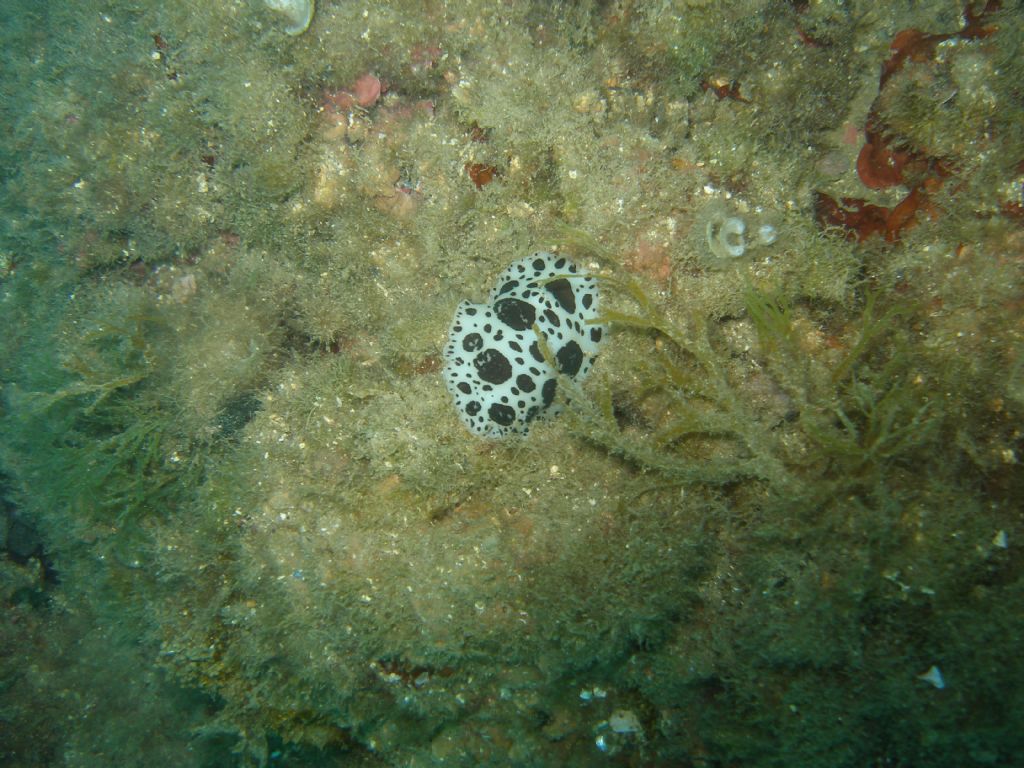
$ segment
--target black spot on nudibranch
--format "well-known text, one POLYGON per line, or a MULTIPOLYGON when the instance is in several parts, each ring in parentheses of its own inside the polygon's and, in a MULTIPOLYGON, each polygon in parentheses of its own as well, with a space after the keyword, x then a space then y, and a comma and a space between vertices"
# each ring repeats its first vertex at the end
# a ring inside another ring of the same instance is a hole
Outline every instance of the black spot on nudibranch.
POLYGON ((541 363, 545 362, 544 356, 540 350, 537 340, 531 343, 529 348, 529 352, 536 362, 541 363))
POLYGON ((482 380, 495 385, 505 383, 512 375, 512 366, 506 357, 495 349, 486 349, 474 358, 473 364, 482 380))
POLYGON ((529 393, 535 390, 536 384, 532 377, 526 374, 519 374, 516 378, 516 385, 521 391, 529 393))
POLYGON ((584 359, 583 351, 575 341, 568 341, 556 354, 556 359, 560 372, 573 378, 579 371, 584 359))
POLYGON ((549 282, 546 286, 547 291, 550 293, 559 306, 567 312, 572 313, 576 312, 576 303, 575 294, 569 280, 562 278, 549 282))
POLYGON ((501 426, 510 426, 514 423, 516 414, 515 409, 507 405, 497 403, 493 403, 488 410, 488 415, 492 421, 501 426))
POLYGON ((545 408, 549 406, 553 402, 557 388, 557 380, 552 378, 545 381, 544 385, 542 387, 542 401, 545 408))
POLYGON ((532 327, 536 318, 536 310, 534 306, 522 300, 514 298, 508 298, 496 302, 494 306, 496 316, 504 323, 515 330, 522 331, 532 327))
POLYGON ((463 339, 462 346, 466 352, 474 352, 481 349, 483 346, 483 337, 478 333, 468 333, 463 339))

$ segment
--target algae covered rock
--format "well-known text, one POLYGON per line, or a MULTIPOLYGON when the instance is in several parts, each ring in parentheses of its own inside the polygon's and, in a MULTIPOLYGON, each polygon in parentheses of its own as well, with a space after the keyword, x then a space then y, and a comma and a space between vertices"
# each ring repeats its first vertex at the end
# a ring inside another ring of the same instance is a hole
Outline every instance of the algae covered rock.
POLYGON ((1022 380, 1021 303, 1021 17, 1008 4, 726 3, 680 0, 657 3, 321 2, 311 31, 312 2, 83 2, 0 8, 0 39, 10 54, 0 74, 10 128, 0 139, 5 172, 0 233, 0 481, 6 521, 30 521, 32 536, 0 536, 6 577, 0 704, 16 747, 18 764, 176 764, 194 766, 462 765, 930 765, 1010 764, 1023 751, 1020 557, 1022 380), (127 725, 116 686, 157 716, 127 725), (946 688, 919 675, 936 665, 946 688))

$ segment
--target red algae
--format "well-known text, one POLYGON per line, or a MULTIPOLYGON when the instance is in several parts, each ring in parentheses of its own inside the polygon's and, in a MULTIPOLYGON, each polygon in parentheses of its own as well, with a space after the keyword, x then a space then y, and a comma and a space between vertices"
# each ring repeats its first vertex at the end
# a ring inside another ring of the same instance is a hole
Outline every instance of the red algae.
POLYGON ((482 190, 484 186, 492 182, 494 178, 498 173, 498 169, 494 166, 481 163, 466 163, 465 170, 467 174, 473 182, 478 190, 482 190))
POLYGON ((891 54, 882 65, 879 81, 879 91, 868 113, 864 128, 865 141, 857 157, 856 168, 858 178, 868 189, 883 190, 902 185, 909 186, 909 193, 892 208, 868 203, 865 199, 849 197, 836 199, 822 192, 817 193, 815 199, 815 215, 820 224, 838 226, 846 229, 848 238, 862 241, 873 235, 882 235, 888 243, 898 240, 901 232, 917 223, 917 210, 923 208, 935 219, 939 211, 930 203, 928 193, 937 191, 952 172, 951 168, 939 158, 932 157, 924 147, 894 146, 894 139, 880 113, 879 106, 881 94, 889 80, 909 62, 926 63, 934 59, 938 45, 952 39, 977 39, 990 36, 996 27, 982 25, 985 17, 1000 7, 998 0, 990 0, 981 11, 975 12, 969 7, 964 11, 964 26, 958 32, 929 34, 913 28, 903 29, 895 35, 890 45, 891 54))

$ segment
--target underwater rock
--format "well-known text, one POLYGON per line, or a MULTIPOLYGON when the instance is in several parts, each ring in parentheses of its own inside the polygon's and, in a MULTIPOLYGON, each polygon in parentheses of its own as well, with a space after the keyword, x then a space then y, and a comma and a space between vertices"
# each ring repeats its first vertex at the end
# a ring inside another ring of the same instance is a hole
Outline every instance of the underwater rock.
POLYGON ((285 15, 289 22, 284 31, 289 35, 296 36, 306 31, 310 25, 315 11, 315 0, 264 0, 268 7, 285 15))
POLYGON ((527 433, 530 422, 549 409, 555 397, 559 373, 581 382, 592 366, 605 330, 594 322, 598 317, 599 297, 596 279, 565 258, 547 252, 537 252, 508 266, 499 276, 486 304, 460 303, 450 328, 449 339, 444 351, 446 384, 462 420, 471 431, 482 436, 495 438, 527 433))

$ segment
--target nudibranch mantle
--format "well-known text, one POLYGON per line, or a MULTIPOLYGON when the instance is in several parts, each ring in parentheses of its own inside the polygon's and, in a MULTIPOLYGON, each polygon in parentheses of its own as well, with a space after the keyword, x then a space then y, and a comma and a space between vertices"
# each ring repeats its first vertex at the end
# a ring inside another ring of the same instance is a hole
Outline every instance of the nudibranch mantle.
POLYGON ((463 301, 456 310, 444 351, 444 377, 462 422, 475 434, 490 438, 501 438, 515 434, 526 434, 532 421, 553 409, 560 374, 580 383, 591 369, 606 330, 597 322, 600 300, 597 279, 562 256, 540 251, 514 262, 499 275, 485 305, 463 301))

